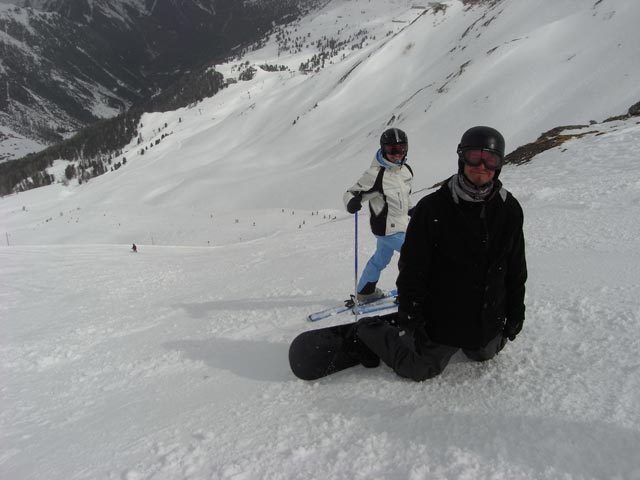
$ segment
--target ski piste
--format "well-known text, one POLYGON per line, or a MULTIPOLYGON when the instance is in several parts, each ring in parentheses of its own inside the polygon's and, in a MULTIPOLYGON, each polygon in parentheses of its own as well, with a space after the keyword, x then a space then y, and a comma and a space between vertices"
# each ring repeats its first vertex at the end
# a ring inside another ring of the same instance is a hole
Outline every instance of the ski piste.
MULTIPOLYGON (((365 314, 388 309, 396 307, 395 298, 398 290, 394 289, 384 294, 384 296, 374 301, 367 303, 358 305, 358 314, 365 314)), ((308 320, 313 322, 344 313, 349 311, 355 314, 355 311, 353 306, 342 305, 342 306, 333 307, 313 313, 307 316, 308 320)))

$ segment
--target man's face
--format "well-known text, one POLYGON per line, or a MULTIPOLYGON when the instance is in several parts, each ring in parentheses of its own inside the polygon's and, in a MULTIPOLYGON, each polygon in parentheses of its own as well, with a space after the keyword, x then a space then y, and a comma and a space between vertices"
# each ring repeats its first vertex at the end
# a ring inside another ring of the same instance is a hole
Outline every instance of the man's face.
POLYGON ((487 169, 483 162, 476 166, 471 166, 467 164, 464 165, 464 174, 474 185, 478 186, 482 186, 488 183, 493 179, 495 175, 495 171, 487 169))

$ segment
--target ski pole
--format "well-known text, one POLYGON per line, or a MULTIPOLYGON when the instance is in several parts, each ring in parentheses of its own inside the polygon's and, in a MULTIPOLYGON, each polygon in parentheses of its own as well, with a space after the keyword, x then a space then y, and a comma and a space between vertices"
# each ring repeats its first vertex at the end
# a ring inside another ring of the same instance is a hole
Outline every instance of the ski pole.
POLYGON ((354 268, 355 270, 354 275, 354 305, 355 321, 358 322, 358 293, 357 289, 358 279, 358 212, 356 211, 354 216, 355 222, 355 233, 354 237, 355 241, 354 256, 354 268))

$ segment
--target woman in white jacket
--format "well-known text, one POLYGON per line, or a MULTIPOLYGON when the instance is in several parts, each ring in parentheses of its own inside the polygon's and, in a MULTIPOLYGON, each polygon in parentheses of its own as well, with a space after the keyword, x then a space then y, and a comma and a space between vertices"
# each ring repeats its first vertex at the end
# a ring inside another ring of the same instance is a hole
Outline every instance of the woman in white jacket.
POLYGON ((409 220, 411 184, 413 176, 412 170, 407 163, 408 141, 406 133, 397 128, 391 128, 383 132, 380 139, 380 148, 377 152, 371 166, 366 170, 356 184, 347 190, 344 195, 344 201, 347 211, 353 214, 360 210, 363 202, 369 201, 370 225, 377 242, 375 252, 366 265, 357 286, 358 303, 366 303, 381 297, 384 293, 376 286, 382 271, 390 262, 394 251, 400 252, 409 220))

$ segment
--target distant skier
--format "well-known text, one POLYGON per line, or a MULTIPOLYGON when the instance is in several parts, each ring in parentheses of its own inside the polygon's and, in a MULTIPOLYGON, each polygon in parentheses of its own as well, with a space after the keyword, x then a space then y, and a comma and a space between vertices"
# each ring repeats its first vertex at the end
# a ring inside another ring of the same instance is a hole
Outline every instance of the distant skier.
POLYGON ((411 184, 414 174, 407 163, 408 138, 405 132, 397 128, 390 128, 383 132, 380 139, 380 148, 377 152, 370 167, 366 170, 356 184, 349 188, 344 195, 344 203, 348 212, 354 214, 361 209, 363 202, 368 201, 370 213, 370 227, 376 239, 376 250, 365 266, 357 286, 357 298, 359 303, 371 302, 383 296, 383 292, 377 286, 381 273, 391 260, 394 251, 400 251, 405 238, 405 233, 409 220, 411 184))
POLYGON ((508 339, 513 341, 522 329, 525 316, 525 284, 527 277, 522 209, 515 197, 504 188, 498 179, 503 163, 505 144, 503 136, 491 127, 474 127, 465 132, 458 147, 458 171, 437 191, 423 198, 416 206, 407 231, 399 262, 399 275, 397 279, 399 310, 395 317, 371 317, 360 320, 348 335, 346 347, 365 366, 377 366, 380 359, 401 376, 419 381, 434 377, 443 371, 454 354, 461 348, 467 357, 475 361, 487 361, 503 349, 508 339))
POLYGON ((131 252, 132 251, 133 253, 137 253, 137 247, 135 243, 132 246, 131 252))

